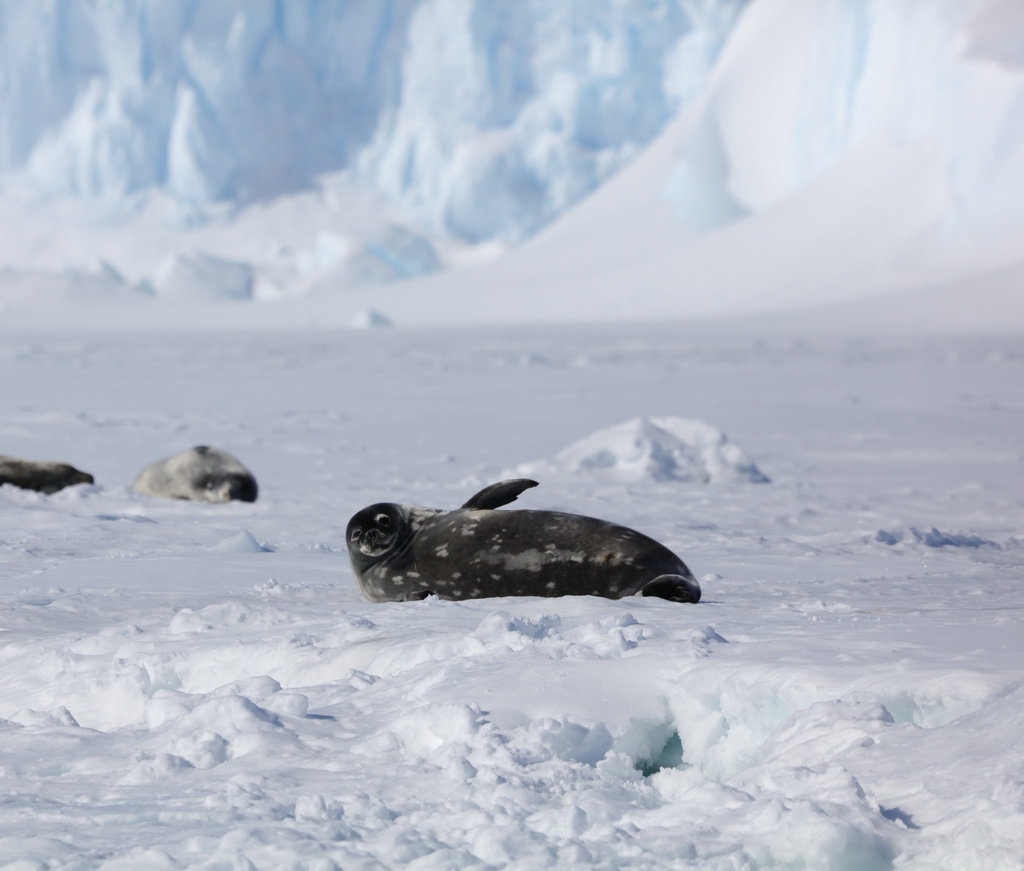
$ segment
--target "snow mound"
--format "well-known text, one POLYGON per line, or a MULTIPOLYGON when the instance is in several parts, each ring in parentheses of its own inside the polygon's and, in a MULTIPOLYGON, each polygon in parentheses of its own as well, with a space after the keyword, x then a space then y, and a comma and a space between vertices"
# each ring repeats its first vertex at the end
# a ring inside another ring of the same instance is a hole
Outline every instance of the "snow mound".
POLYGON ((212 551, 234 553, 254 553, 271 552, 272 549, 261 545, 248 530, 242 529, 209 548, 212 551))
POLYGON ((520 464, 515 471, 522 475, 555 474, 582 474, 606 476, 621 482, 668 481, 695 483, 719 483, 733 481, 764 483, 769 481, 742 449, 729 441, 725 434, 703 421, 676 417, 637 418, 596 432, 574 443, 560 452, 551 460, 541 460, 520 464))
POLYGON ((254 271, 248 264, 226 260, 200 252, 189 255, 177 254, 167 258, 159 266, 154 276, 154 285, 158 296, 164 298, 195 300, 248 300, 253 298, 254 271))

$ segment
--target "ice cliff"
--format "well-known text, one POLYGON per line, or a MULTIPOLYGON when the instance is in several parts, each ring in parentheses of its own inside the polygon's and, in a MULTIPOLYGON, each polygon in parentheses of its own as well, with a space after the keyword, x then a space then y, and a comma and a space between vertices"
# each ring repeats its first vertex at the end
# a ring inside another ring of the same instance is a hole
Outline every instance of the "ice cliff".
POLYGON ((21 177, 46 193, 120 201, 160 187, 184 203, 248 202, 297 190, 323 173, 341 170, 402 204, 424 227, 470 240, 523 238, 585 194, 653 137, 701 85, 744 0, 651 0, 494 2, 490 0, 387 0, 322 4, 313 0, 125 0, 115 3, 68 0, 43 4, 0 5, 0 172, 21 177))
MULTIPOLYGON (((322 3, 315 0, 54 0, 0 4, 0 218, 18 232, 0 243, 0 266, 30 271, 51 266, 88 270, 102 258, 128 279, 161 292, 157 267, 168 255, 183 263, 222 261, 244 279, 245 298, 279 298, 423 275, 466 263, 465 245, 508 250, 552 224, 561 273, 611 317, 718 314, 757 310, 768 298, 794 305, 858 293, 911 289, 1020 267, 1024 222, 1024 19, 1019 0, 359 0, 322 3), (28 229, 10 203, 33 202, 123 217, 167 201, 177 227, 260 214, 236 232, 128 244, 87 222, 90 235, 62 233, 58 252, 50 224, 28 229), (385 205, 363 211, 352 190, 385 205), (613 302, 632 286, 629 306, 613 302)), ((499 280, 517 293, 553 270, 538 257, 499 280)))

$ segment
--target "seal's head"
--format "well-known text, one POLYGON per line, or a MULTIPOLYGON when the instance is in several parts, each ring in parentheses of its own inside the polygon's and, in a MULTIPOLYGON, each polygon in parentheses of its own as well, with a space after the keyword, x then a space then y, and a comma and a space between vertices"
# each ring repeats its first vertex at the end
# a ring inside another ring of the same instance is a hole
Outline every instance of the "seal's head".
POLYGON ((346 532, 346 537, 349 554, 354 566, 358 572, 363 572, 380 562, 385 561, 401 547, 410 531, 407 517, 401 506, 393 503, 377 503, 358 512, 350 519, 346 532))
POLYGON ((219 503, 233 501, 255 502, 258 494, 258 487, 255 480, 251 475, 235 472, 213 473, 201 476, 197 483, 197 490, 206 501, 219 503))

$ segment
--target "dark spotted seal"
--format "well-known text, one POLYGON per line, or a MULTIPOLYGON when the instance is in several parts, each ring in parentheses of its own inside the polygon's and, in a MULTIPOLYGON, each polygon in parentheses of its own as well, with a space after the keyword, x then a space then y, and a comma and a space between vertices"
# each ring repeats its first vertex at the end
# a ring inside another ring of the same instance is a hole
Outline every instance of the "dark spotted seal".
POLYGON ((249 502, 256 501, 258 489, 254 476, 237 458, 225 451, 209 446, 199 446, 154 463, 144 469, 133 484, 133 489, 142 494, 167 498, 221 503, 235 500, 249 502))
POLYGON ((51 494, 70 486, 78 484, 94 484, 93 476, 63 462, 31 461, 0 454, 0 484, 10 484, 20 488, 51 494))
POLYGON ((549 511, 525 510, 497 511, 538 482, 522 478, 495 483, 473 496, 459 510, 444 510, 387 503, 373 504, 354 515, 347 526, 347 547, 355 575, 364 594, 373 602, 417 600, 432 595, 453 600, 507 596, 538 596, 593 595, 616 599, 638 593, 680 602, 698 602, 701 588, 683 561, 661 544, 632 529, 590 517, 549 511))

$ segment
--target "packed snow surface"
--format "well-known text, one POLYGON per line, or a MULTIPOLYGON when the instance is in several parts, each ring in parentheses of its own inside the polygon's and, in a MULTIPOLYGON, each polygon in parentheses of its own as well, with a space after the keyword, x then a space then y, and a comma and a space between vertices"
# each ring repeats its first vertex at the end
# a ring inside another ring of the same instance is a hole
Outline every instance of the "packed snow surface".
POLYGON ((0 345, 0 448, 10 455, 68 460, 97 480, 50 495, 0 487, 0 867, 38 871, 283 868, 558 869, 1019 869, 1024 861, 1024 644, 1020 591, 1024 573, 1024 343, 1019 339, 750 340, 656 326, 623 328, 144 334, 6 332, 0 345), (352 513, 378 500, 451 508, 519 462, 554 455, 577 438, 635 418, 701 420, 735 438, 771 482, 691 481, 646 475, 622 483, 587 471, 545 478, 515 505, 590 514, 637 528, 672 547, 700 577, 705 599, 693 607, 653 599, 535 598, 371 605, 360 597, 345 556, 344 527, 352 513), (243 457, 261 482, 259 502, 215 505, 142 497, 128 487, 140 467, 193 444, 214 444, 243 457))

